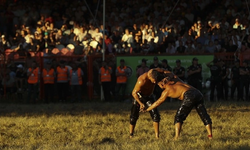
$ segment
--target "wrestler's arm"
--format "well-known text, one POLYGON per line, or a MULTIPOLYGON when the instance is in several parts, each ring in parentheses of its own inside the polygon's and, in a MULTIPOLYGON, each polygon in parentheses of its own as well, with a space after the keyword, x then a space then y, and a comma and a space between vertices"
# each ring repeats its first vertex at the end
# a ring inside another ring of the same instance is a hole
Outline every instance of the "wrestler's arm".
POLYGON ((141 90, 141 86, 143 85, 142 82, 144 82, 140 80, 143 80, 139 78, 137 81, 135 86, 132 92, 132 95, 135 100, 141 105, 143 105, 143 103, 141 102, 137 93, 139 93, 141 90))
POLYGON ((159 68, 155 68, 151 70, 155 70, 161 73, 173 73, 170 71, 159 68))
POLYGON ((159 106, 160 105, 167 99, 168 95, 168 90, 165 89, 162 93, 160 98, 149 107, 145 110, 148 111, 149 111, 159 106))

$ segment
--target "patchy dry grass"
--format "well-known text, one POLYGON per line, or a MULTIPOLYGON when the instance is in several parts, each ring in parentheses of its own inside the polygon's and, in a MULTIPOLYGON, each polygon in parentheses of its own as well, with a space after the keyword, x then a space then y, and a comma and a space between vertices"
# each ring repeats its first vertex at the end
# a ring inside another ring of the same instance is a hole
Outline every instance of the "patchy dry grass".
POLYGON ((174 133, 174 127, 173 122, 175 113, 180 102, 166 103, 159 107, 162 119, 160 125, 161 134, 158 140, 154 138, 154 132, 151 119, 148 113, 142 113, 138 121, 134 138, 129 140, 129 127, 130 103, 103 103, 94 102, 90 103, 68 104, 32 105, 24 105, 0 104, 0 150, 16 150, 20 149, 29 150, 37 149, 42 150, 94 150, 138 150, 142 149, 147 150, 201 150, 205 149, 220 150, 246 150, 250 149, 250 133, 249 120, 250 113, 249 102, 227 103, 206 103, 208 111, 213 121, 213 131, 214 139, 211 141, 207 140, 207 136, 205 128, 196 112, 192 111, 183 125, 183 131, 179 140, 175 142, 172 140, 174 133))

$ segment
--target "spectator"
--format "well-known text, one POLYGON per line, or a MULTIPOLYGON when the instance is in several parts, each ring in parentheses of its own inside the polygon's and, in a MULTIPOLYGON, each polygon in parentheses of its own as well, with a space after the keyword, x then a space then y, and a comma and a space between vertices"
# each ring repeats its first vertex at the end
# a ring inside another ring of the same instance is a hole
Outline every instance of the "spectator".
POLYGON ((132 33, 131 35, 129 29, 125 29, 125 33, 122 37, 121 42, 131 43, 129 44, 133 43, 133 39, 132 41, 133 37, 132 33))
POLYGON ((27 74, 28 78, 28 88, 27 103, 31 103, 30 102, 34 103, 38 101, 38 95, 39 81, 40 77, 39 79, 40 74, 39 69, 37 66, 37 63, 34 61, 33 60, 31 68, 28 68, 27 74))
POLYGON ((5 50, 11 47, 10 42, 6 40, 6 39, 5 35, 3 35, 1 36, 0 49, 1 49, 5 50))
POLYGON ((72 94, 71 92, 71 102, 75 102, 76 101, 81 102, 81 87, 83 83, 83 74, 84 76, 83 72, 80 67, 77 67, 77 64, 74 62, 71 64, 72 68, 70 71, 69 78, 70 76, 70 82, 72 94))
POLYGON ((172 54, 176 53, 174 46, 173 47, 172 43, 168 43, 168 47, 166 49, 166 53, 168 54, 172 54))
POLYGON ((168 71, 172 71, 172 68, 168 65, 168 61, 165 59, 163 59, 162 62, 162 67, 161 68, 168 71))
POLYGON ((140 66, 137 66, 136 72, 136 76, 137 78, 141 75, 148 71, 150 69, 148 68, 150 67, 146 66, 147 60, 146 59, 142 59, 141 64, 140 66))
POLYGON ((68 87, 69 83, 68 82, 69 76, 69 72, 68 68, 67 68, 65 63, 67 63, 63 60, 61 60, 59 65, 56 69, 57 81, 57 86, 58 96, 59 102, 66 102, 68 91, 68 87))
POLYGON ((241 95, 240 86, 240 63, 239 65, 240 61, 239 60, 235 60, 235 64, 234 65, 231 69, 231 71, 230 78, 232 83, 231 88, 231 98, 233 101, 234 97, 235 91, 237 88, 237 100, 240 100, 241 96, 240 93, 241 95))
POLYGON ((99 84, 102 85, 104 97, 105 102, 106 101, 111 101, 111 93, 110 93, 111 91, 110 87, 111 83, 111 77, 112 71, 111 66, 110 68, 104 60, 102 63, 102 66, 99 71, 99 84))
POLYGON ((201 75, 202 71, 202 67, 199 63, 198 65, 198 60, 196 57, 192 59, 192 65, 188 67, 187 71, 188 77, 188 84, 189 84, 198 89, 201 91, 202 91, 202 73, 201 75))
POLYGON ((183 44, 183 42, 179 42, 179 45, 176 50, 176 53, 185 53, 186 52, 186 48, 183 44))
POLYGON ((127 78, 128 73, 127 70, 127 66, 125 66, 125 61, 126 60, 122 59, 120 61, 120 67, 119 65, 116 69, 116 89, 115 93, 117 98, 116 99, 120 101, 124 101, 125 99, 125 93, 127 84, 127 80, 128 76, 127 78))
POLYGON ((242 67, 240 67, 240 92, 241 92, 240 95, 240 100, 244 100, 249 101, 249 73, 250 69, 248 65, 248 61, 246 60, 244 60, 243 63, 242 67), (243 98, 244 92, 245 90, 245 99, 243 98))
POLYGON ((173 73, 179 77, 182 81, 185 81, 185 68, 181 66, 181 62, 178 58, 178 60, 176 60, 176 66, 173 70, 173 73))
POLYGON ((27 75, 26 70, 25 72, 24 68, 22 64, 18 64, 20 65, 17 65, 16 78, 16 85, 18 92, 18 98, 22 99, 22 94, 25 89, 24 89, 26 81, 27 75))
POLYGON ((56 73, 52 67, 52 66, 51 62, 47 62, 45 68, 43 70, 42 74, 44 86, 44 97, 45 103, 53 102, 54 100, 54 84, 56 73))
POLYGON ((205 49, 203 45, 202 47, 202 45, 199 41, 195 49, 195 53, 197 53, 201 54, 205 52, 205 49))
POLYGON ((157 68, 161 68, 162 66, 163 65, 159 64, 159 61, 157 56, 155 56, 153 60, 154 60, 153 64, 151 64, 149 69, 157 68))
POLYGON ((218 101, 221 100, 222 96, 220 89, 221 89, 221 78, 222 80, 221 76, 222 72, 219 60, 216 57, 213 61, 209 62, 206 64, 208 68, 209 68, 211 73, 210 82, 211 82, 210 85, 211 92, 210 93, 210 101, 213 102, 214 100, 214 92, 216 88, 217 96, 218 101), (213 63, 213 64, 210 63, 214 62, 213 63))
POLYGON ((213 42, 214 41, 209 41, 209 43, 207 47, 206 45, 205 52, 208 53, 212 53, 216 52, 216 47, 213 42))

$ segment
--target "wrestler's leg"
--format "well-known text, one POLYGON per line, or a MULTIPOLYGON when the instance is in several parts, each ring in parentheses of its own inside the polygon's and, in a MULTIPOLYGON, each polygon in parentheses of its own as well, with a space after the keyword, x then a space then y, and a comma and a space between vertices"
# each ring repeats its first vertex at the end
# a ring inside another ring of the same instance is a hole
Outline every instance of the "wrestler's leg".
POLYGON ((208 134, 208 138, 211 139, 212 139, 212 123, 211 119, 206 110, 205 105, 204 107, 203 102, 200 103, 199 103, 195 106, 196 108, 196 110, 200 117, 206 127, 207 132, 208 134))
POLYGON ((153 122, 153 125, 155 133, 155 136, 158 140, 159 136, 159 122, 153 122))
POLYGON ((193 107, 193 102, 189 100, 191 99, 185 99, 182 103, 176 114, 175 119, 175 123, 174 121, 175 127, 175 135, 174 140, 177 140, 179 137, 181 132, 183 121, 187 120, 186 119, 186 118, 191 111, 193 107))
POLYGON ((139 105, 136 101, 135 99, 133 102, 133 104, 131 109, 130 122, 130 132, 129 130, 130 134, 130 138, 132 138, 134 133, 134 128, 135 130, 136 123, 139 117, 140 106, 139 105))
MULTIPOLYGON (((151 117, 153 121, 153 125, 155 133, 155 137, 158 138, 159 138, 159 128, 160 116, 159 112, 157 108, 154 109, 150 111, 149 112, 151 117)), ((147 101, 146 104, 147 107, 151 106, 154 101, 155 100, 149 100, 151 101, 147 101)))
POLYGON ((206 128, 208 135, 208 137, 211 141, 212 137, 212 124, 208 124, 207 126, 206 124, 206 128))
POLYGON ((177 122, 175 125, 175 135, 174 140, 177 140, 179 138, 182 127, 182 123, 181 122, 177 122))

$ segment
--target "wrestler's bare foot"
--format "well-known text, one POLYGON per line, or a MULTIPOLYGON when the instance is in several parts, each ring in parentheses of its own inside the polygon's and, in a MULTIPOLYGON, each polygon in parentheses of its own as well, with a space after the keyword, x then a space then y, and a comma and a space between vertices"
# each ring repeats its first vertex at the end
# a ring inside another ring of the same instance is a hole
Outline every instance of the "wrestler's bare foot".
POLYGON ((172 139, 175 141, 177 141, 179 137, 176 137, 176 136, 172 139))
POLYGON ((133 133, 130 133, 130 138, 133 138, 133 133))
POLYGON ((157 139, 159 139, 159 136, 154 137, 157 139))
POLYGON ((132 136, 130 136, 130 139, 134 137, 132 136))
POLYGON ((212 138, 212 135, 208 135, 208 139, 211 140, 212 140, 213 136, 212 138))

